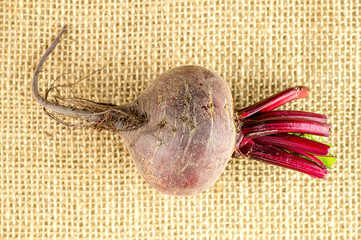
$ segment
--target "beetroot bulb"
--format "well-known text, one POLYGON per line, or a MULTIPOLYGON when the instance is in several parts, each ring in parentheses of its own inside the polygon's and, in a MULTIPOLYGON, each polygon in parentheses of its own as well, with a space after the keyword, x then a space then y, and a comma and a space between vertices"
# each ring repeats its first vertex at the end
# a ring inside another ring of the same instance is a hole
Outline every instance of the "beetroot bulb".
POLYGON ((205 190, 214 184, 225 168, 231 156, 236 157, 248 157, 308 174, 315 178, 324 178, 328 173, 327 169, 335 159, 330 153, 330 145, 317 136, 329 136, 330 130, 326 116, 309 112, 278 110, 274 109, 294 99, 307 97, 309 88, 301 86, 287 89, 251 106, 234 111, 230 90, 225 81, 213 72, 198 66, 182 66, 167 71, 157 77, 135 101, 120 105, 101 103, 79 98, 57 98, 68 104, 62 105, 48 101, 47 96, 41 97, 38 88, 38 75, 49 55, 56 46, 66 29, 66 25, 45 53, 36 67, 32 83, 33 96, 39 105, 43 106, 47 113, 56 120, 65 124, 55 116, 58 115, 85 120, 85 125, 118 133, 123 139, 137 168, 146 181, 162 193, 178 196, 188 196, 205 190))

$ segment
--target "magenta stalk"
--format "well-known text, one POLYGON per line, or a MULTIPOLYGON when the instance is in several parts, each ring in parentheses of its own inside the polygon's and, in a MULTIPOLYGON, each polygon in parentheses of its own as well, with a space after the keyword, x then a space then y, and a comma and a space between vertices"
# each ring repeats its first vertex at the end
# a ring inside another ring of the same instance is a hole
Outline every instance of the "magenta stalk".
POLYGON ((329 137, 331 126, 327 124, 327 117, 323 115, 314 113, 299 111, 275 110, 274 109, 286 103, 299 98, 305 98, 309 92, 309 88, 302 86, 287 89, 255 104, 237 111, 235 119, 238 132, 233 157, 248 157, 282 167, 305 173, 315 178, 325 178, 328 172, 324 163, 315 156, 326 156, 329 152, 330 148, 328 145, 307 139, 301 136, 297 136, 291 133, 309 134, 329 137))

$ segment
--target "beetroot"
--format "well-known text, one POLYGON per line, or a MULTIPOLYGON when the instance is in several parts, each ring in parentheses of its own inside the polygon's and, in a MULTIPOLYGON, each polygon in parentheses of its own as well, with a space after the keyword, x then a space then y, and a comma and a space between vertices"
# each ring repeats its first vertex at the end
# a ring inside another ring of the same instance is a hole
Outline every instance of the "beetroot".
POLYGON ((147 182, 162 192, 175 195, 187 195, 205 190, 216 181, 224 169, 234 149, 235 131, 233 120, 232 102, 229 88, 222 79, 205 68, 193 66, 185 66, 172 69, 158 76, 138 99, 130 105, 135 111, 146 115, 148 122, 134 131, 120 131, 119 134, 124 138, 131 155, 135 162, 137 167, 147 182))
POLYGON ((89 100, 76 98, 59 98, 73 106, 67 106, 53 103, 40 96, 38 89, 38 75, 44 63, 66 29, 66 26, 45 53, 35 70, 32 86, 33 95, 35 99, 47 112, 50 116, 59 121, 55 114, 86 120, 88 126, 116 132, 123 138, 138 169, 146 181, 161 192, 172 195, 185 196, 200 192, 213 185, 221 174, 231 156, 236 157, 242 156, 249 157, 306 173, 314 177, 323 178, 328 172, 320 157, 329 156, 329 146, 319 141, 307 139, 308 134, 328 136, 331 127, 325 123, 327 119, 324 115, 295 111, 272 111, 276 108, 294 99, 308 96, 309 89, 305 87, 291 88, 249 107, 234 112, 232 102, 231 93, 226 83, 218 76, 205 68, 196 66, 185 66, 172 69, 158 76, 136 100, 128 104, 118 105, 94 102, 89 100))

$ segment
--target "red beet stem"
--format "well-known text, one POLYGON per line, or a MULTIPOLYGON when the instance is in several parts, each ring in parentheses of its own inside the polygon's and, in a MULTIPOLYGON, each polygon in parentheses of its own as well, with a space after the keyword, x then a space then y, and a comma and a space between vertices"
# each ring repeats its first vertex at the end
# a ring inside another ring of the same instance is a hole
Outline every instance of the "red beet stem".
POLYGON ((301 172, 305 173, 315 178, 324 178, 329 172, 315 163, 306 159, 294 155, 283 151, 274 147, 268 146, 263 146, 258 144, 254 144, 252 154, 251 152, 251 157, 257 160, 259 160, 279 166, 280 166, 301 172))
POLYGON ((278 147, 285 148, 292 151, 296 151, 296 150, 322 155, 327 155, 329 152, 330 146, 311 140, 301 137, 293 135, 287 134, 278 134, 274 135, 264 136, 259 138, 255 138, 254 141, 261 144, 267 144, 272 145, 278 147))
POLYGON ((270 111, 282 105, 295 99, 307 97, 308 93, 309 93, 310 89, 304 86, 298 86, 300 87, 295 87, 287 89, 281 92, 263 100, 255 104, 237 111, 237 114, 241 120, 242 120, 256 113, 270 111))
POLYGON ((321 167, 325 169, 326 169, 326 167, 324 163, 313 155, 303 151, 301 151, 297 149, 287 149, 286 147, 286 150, 289 150, 300 155, 308 158, 315 162, 321 167))
POLYGON ((271 121, 259 122, 252 124, 246 124, 242 127, 242 131, 245 136, 252 138, 269 135, 279 133, 304 133, 317 135, 324 136, 328 137, 330 133, 330 125, 313 121, 301 120, 269 120, 271 121))
POLYGON ((291 119, 308 120, 322 123, 326 123, 327 121, 327 116, 320 114, 308 112, 299 111, 281 110, 276 110, 272 111, 269 111, 255 114, 249 118, 244 119, 245 124, 246 123, 258 121, 277 120, 287 119, 291 119))
POLYGON ((251 139, 242 139, 241 141, 237 142, 236 141, 235 148, 235 152, 233 153, 233 157, 237 157, 241 156, 246 157, 250 157, 254 143, 255 142, 251 139))

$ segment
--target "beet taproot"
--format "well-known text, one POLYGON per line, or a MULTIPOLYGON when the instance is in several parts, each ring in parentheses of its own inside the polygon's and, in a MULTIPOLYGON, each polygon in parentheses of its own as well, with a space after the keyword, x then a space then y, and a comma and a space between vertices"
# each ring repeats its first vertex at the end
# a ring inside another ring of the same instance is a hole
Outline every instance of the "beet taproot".
POLYGON ((249 157, 309 174, 311 177, 324 178, 328 172, 319 157, 329 156, 329 146, 314 139, 307 139, 301 134, 329 135, 330 126, 326 124, 326 116, 318 114, 296 111, 272 111, 276 108, 294 99, 307 97, 309 89, 305 87, 291 88, 244 109, 234 110, 230 89, 222 78, 205 68, 197 66, 182 66, 167 71, 157 77, 135 101, 120 105, 101 103, 79 98, 59 98, 72 106, 67 106, 51 102, 40 95, 38 88, 38 76, 47 58, 58 43, 66 28, 65 27, 47 50, 35 69, 32 85, 33 98, 44 108, 49 116, 62 123, 67 124, 58 119, 56 114, 86 120, 85 125, 116 132, 123 138, 132 158, 145 181, 163 193, 179 196, 188 196, 203 191, 213 185, 225 168, 231 156, 236 157, 242 156, 249 157), (299 133, 292 136, 288 133, 299 133), (307 149, 312 149, 311 154, 307 149))

